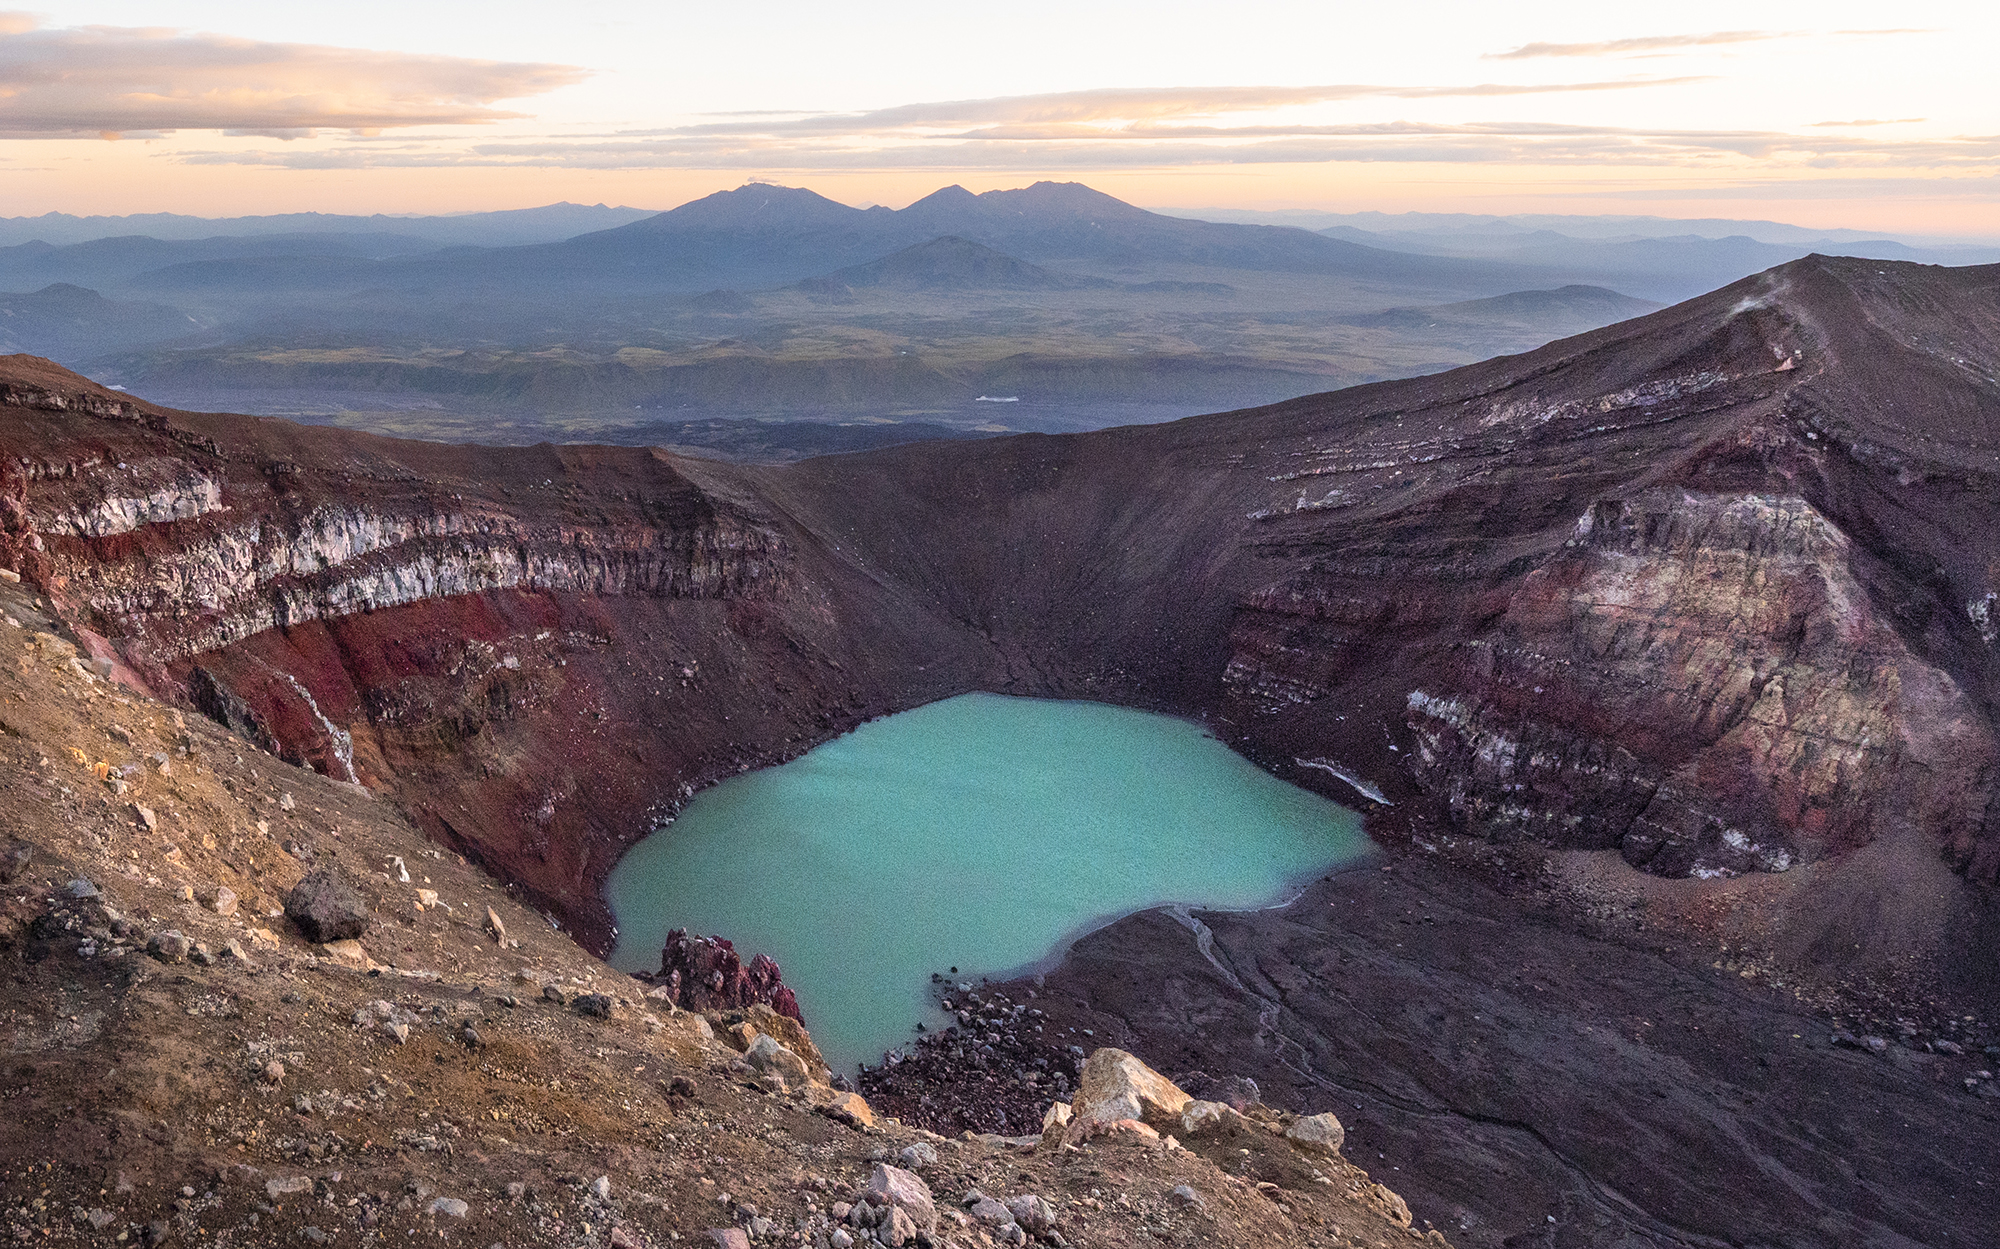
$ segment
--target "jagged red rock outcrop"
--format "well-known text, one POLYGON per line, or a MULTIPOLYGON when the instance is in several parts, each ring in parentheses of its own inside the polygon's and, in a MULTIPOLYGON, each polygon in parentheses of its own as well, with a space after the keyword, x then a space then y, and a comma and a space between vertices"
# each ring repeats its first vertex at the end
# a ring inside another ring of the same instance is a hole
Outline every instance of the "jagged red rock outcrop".
POLYGON ((782 983, 781 967, 765 953, 754 956, 746 967, 730 940, 715 936, 690 936, 684 928, 670 930, 662 951, 660 971, 652 977, 655 984, 667 989, 674 1004, 685 1010, 702 1011, 743 1010, 760 1003, 772 1007, 778 1014, 803 1022, 793 991, 782 983))
POLYGON ((1798 954, 1878 940, 1841 927, 1857 903, 1910 916, 1891 941, 1899 957, 1944 941, 1953 906, 1903 902, 2000 876, 2000 824, 1986 813, 1996 789, 2000 542, 1991 524, 2000 424, 2000 272, 1810 258, 1643 319, 1465 369, 1164 426, 891 449, 776 468, 715 465, 636 450, 443 448, 242 418, 164 412, 32 362, 12 361, 0 443, 3 556, 34 579, 136 679, 208 706, 327 772, 393 791, 439 839, 489 863, 600 944, 608 932, 595 886, 627 842, 699 784, 791 754, 866 717, 967 689, 1102 698, 1203 716, 1232 742, 1310 786, 1392 802, 1377 824, 1423 809, 1477 835, 1611 851, 1658 875, 1808 879, 1839 906, 1780 908, 1798 954))

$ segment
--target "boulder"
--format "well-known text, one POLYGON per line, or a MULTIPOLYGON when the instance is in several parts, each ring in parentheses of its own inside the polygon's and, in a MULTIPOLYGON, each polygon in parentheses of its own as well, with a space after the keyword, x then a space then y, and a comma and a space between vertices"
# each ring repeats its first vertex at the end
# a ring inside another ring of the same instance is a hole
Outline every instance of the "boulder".
POLYGON ((971 1217, 980 1223, 996 1228, 1014 1222, 1014 1216, 1006 1205, 992 1198, 981 1195, 968 1207, 967 1211, 971 1217))
POLYGON ((811 1073, 804 1060, 769 1034, 759 1034, 745 1052, 744 1058, 752 1067, 763 1073, 780 1076, 789 1087, 802 1088, 811 1082, 811 1073))
POLYGON ((148 953, 159 961, 170 963, 183 963, 188 959, 193 943, 188 937, 176 930, 165 930, 153 935, 148 944, 148 953))
POLYGON ((365 929, 369 918, 369 907, 357 890, 343 879, 335 869, 324 868, 305 876, 286 898, 285 913, 309 941, 322 944, 359 937, 365 929))
POLYGON ((1073 1113, 1071 1103, 1055 1101, 1046 1109, 1042 1122, 1042 1130, 1045 1135, 1062 1131, 1070 1123, 1073 1113))
POLYGON ((1108 1047, 1093 1052, 1082 1069, 1077 1090, 1071 1102, 1072 1120, 1067 1133, 1073 1137, 1089 1125, 1135 1120, 1157 1127, 1178 1128, 1180 1116, 1192 1099, 1184 1091, 1128 1052, 1108 1047))
POLYGON ((858 1129, 868 1129, 874 1127, 875 1119, 871 1107, 859 1093, 843 1091, 836 1094, 825 1108, 825 1113, 858 1129))
POLYGON ((1344 1127, 1333 1113, 1327 1112, 1299 1118, 1286 1131, 1285 1138, 1300 1150, 1332 1156, 1338 1154, 1344 1142, 1344 1127))
POLYGON ((1179 1120, 1178 1131, 1181 1136, 1190 1138, 1234 1130, 1242 1126, 1242 1116, 1225 1103, 1203 1100, 1192 1100, 1183 1110, 1179 1120))
POLYGON ((867 1194, 907 1214, 916 1228, 928 1236, 936 1231, 937 1215, 932 1193, 925 1182, 916 1174, 898 1167, 877 1163, 872 1171, 866 1190, 867 1194))
POLYGON ((1055 1224, 1055 1211, 1049 1202, 1037 1194, 1023 1194, 1006 1198, 1004 1205, 1018 1225, 1030 1234, 1041 1235, 1049 1231, 1055 1224))

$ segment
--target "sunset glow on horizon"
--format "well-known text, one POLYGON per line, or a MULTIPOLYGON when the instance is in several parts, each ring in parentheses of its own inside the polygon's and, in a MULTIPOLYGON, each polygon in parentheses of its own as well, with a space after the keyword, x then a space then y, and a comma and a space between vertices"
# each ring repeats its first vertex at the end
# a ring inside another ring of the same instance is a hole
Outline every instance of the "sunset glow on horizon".
POLYGON ((586 3, 557 23, 540 5, 362 2, 300 12, 212 0, 140 4, 119 0, 0 15, 0 215, 170 213, 223 216, 294 211, 428 213, 517 208, 563 200, 665 208, 754 178, 805 186, 846 203, 900 206, 950 182, 978 192, 1048 178, 1082 182, 1142 206, 1771 218, 1811 226, 1964 238, 2000 237, 2000 96, 1984 84, 2000 20, 1987 5, 1916 3, 1884 20, 1879 5, 1788 6, 1689 2, 1660 17, 1569 3, 1404 6, 1394 12, 1338 13, 1321 4, 1265 3, 1218 15, 1197 5, 1017 6, 1005 20, 902 3, 872 6, 865 16, 785 3, 752 15, 586 3))

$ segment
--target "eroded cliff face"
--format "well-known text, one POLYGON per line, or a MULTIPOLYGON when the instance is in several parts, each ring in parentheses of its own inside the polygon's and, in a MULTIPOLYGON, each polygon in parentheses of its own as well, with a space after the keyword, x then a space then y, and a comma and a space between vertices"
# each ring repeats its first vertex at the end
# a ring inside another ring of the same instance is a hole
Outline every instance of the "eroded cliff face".
POLYGON ((162 413, 41 364, 14 362, 23 379, 5 394, 4 559, 39 585, 127 681, 184 701, 288 759, 394 795, 439 839, 491 866, 596 945, 610 936, 595 886, 624 846, 700 784, 802 749, 801 742, 884 710, 881 674, 922 664, 934 649, 892 607, 859 639, 846 639, 839 621, 858 612, 839 577, 801 585, 793 536, 770 510, 726 483, 699 483, 652 452, 544 449, 487 456, 249 420, 162 413))
MULTIPOLYGON (((1107 699, 1202 717, 1236 746, 1338 799, 1375 803, 1378 830, 1419 836, 1430 820, 1473 836, 1611 853, 1653 875, 1714 880, 1809 875, 1881 844, 1977 883, 2000 878, 1994 707, 2000 698, 2000 488, 2000 274, 1813 258, 1644 319, 1450 373, 1157 427, 905 447, 772 469, 706 464, 639 450, 442 448, 256 420, 164 412, 17 357, 0 398, 0 557, 46 588, 120 670, 334 776, 394 792, 436 836, 493 866, 600 941, 609 933, 595 888, 622 848, 700 784, 790 755, 867 717, 969 689, 1107 699)), ((1944 887, 1922 867, 1867 905, 1944 887)))

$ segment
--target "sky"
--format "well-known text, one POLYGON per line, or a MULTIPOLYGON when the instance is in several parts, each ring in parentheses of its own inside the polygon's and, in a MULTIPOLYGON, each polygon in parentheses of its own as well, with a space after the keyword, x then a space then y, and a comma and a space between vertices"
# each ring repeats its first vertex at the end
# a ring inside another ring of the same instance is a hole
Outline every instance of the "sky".
POLYGON ((2000 4, 1683 2, 1644 6, 1562 2, 1403 3, 1026 0, 1002 7, 907 2, 727 4, 409 0, 282 6, 226 0, 59 0, 31 10, 0 10, 0 214, 178 212, 215 216, 294 211, 432 213, 517 208, 565 200, 664 208, 757 178, 807 187, 848 203, 900 206, 950 182, 978 191, 1050 179, 1082 181, 1144 206, 1759 218, 1944 238, 2000 238, 2000 100, 1990 60, 2000 41, 2000 4))

